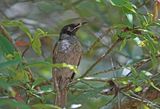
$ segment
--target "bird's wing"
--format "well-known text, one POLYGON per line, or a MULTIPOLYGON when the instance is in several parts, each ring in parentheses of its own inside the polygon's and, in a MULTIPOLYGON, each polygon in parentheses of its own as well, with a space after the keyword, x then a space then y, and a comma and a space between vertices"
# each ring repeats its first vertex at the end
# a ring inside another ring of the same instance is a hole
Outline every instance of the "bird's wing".
MULTIPOLYGON (((75 73, 74 71, 71 77, 71 81, 72 81, 75 75, 75 73)), ((81 60, 82 54, 79 59, 79 61, 77 65, 78 68, 79 65, 81 60)))
POLYGON ((58 42, 56 42, 52 51, 53 57, 52 55, 52 59, 53 63, 55 59, 54 53, 55 55, 55 50, 58 44, 58 42))

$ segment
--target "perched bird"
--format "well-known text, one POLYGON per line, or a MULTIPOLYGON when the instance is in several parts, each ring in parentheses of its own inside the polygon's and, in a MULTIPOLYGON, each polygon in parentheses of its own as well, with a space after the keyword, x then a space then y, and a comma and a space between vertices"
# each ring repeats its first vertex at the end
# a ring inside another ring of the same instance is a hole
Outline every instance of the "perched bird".
MULTIPOLYGON (((60 33, 60 36, 58 41, 55 45, 54 49, 53 50, 53 64, 56 63, 64 63, 72 65, 78 66, 80 62, 82 53, 82 47, 77 37, 76 38, 76 33, 79 28, 87 22, 81 22, 83 23, 71 24, 67 25, 63 27, 60 33)), ((67 98, 68 85, 72 80, 74 77, 75 73, 71 70, 68 68, 53 68, 52 73, 53 74, 54 88, 56 92, 55 105, 59 106, 59 107, 63 108, 66 106, 67 98)))

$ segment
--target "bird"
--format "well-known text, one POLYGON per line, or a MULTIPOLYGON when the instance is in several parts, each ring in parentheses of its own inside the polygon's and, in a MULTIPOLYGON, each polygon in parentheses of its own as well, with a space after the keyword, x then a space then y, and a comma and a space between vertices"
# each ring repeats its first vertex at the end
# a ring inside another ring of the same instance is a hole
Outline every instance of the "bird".
MULTIPOLYGON (((55 45, 53 50, 53 54, 52 59, 53 64, 59 64, 63 63, 71 65, 78 66, 80 63, 81 58, 82 54, 82 48, 81 44, 79 40, 76 36, 76 33, 82 25, 86 24, 88 22, 81 22, 79 23, 75 23, 69 24, 63 27, 61 30, 60 34, 59 39, 55 45)), ((72 72, 74 71, 68 68, 53 68, 52 70, 52 74, 54 86, 54 89, 56 93, 55 101, 55 105, 56 105, 62 108, 65 108, 66 104, 67 106, 67 101, 68 85, 73 79, 75 75, 75 72, 72 72)))

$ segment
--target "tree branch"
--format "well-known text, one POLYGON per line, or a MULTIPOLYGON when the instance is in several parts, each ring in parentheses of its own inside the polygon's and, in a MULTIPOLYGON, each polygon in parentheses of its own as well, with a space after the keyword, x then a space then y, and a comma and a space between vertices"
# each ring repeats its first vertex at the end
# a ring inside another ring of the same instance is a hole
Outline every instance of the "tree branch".
POLYGON ((158 104, 151 101, 136 94, 131 91, 131 94, 126 93, 121 91, 121 93, 128 97, 138 101, 152 105, 154 107, 160 108, 160 104, 159 106, 158 104))
POLYGON ((92 69, 101 61, 108 55, 117 44, 121 41, 123 40, 120 38, 118 40, 117 39, 115 43, 113 43, 113 44, 107 51, 106 53, 105 53, 96 60, 96 62, 91 65, 87 71, 83 74, 81 74, 83 75, 79 77, 82 78, 89 74, 92 69))

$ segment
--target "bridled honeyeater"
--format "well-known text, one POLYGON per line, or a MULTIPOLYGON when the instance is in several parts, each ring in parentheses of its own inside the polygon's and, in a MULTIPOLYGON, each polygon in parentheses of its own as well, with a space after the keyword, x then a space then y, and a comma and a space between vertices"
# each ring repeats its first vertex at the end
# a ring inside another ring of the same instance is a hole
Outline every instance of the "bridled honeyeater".
MULTIPOLYGON (((58 41, 55 45, 54 49, 53 50, 53 64, 56 63, 56 64, 60 63, 65 63, 71 65, 78 66, 80 62, 82 53, 82 48, 80 43, 77 37, 76 38, 76 33, 79 28, 87 22, 81 22, 83 23, 71 24, 67 25, 63 27, 60 33, 60 36, 58 41)), ((59 106, 59 107, 63 108, 66 106, 67 98, 68 85, 72 80, 75 74, 72 69, 66 68, 53 68, 52 75, 53 73, 54 88, 56 92, 55 105, 59 106)))

